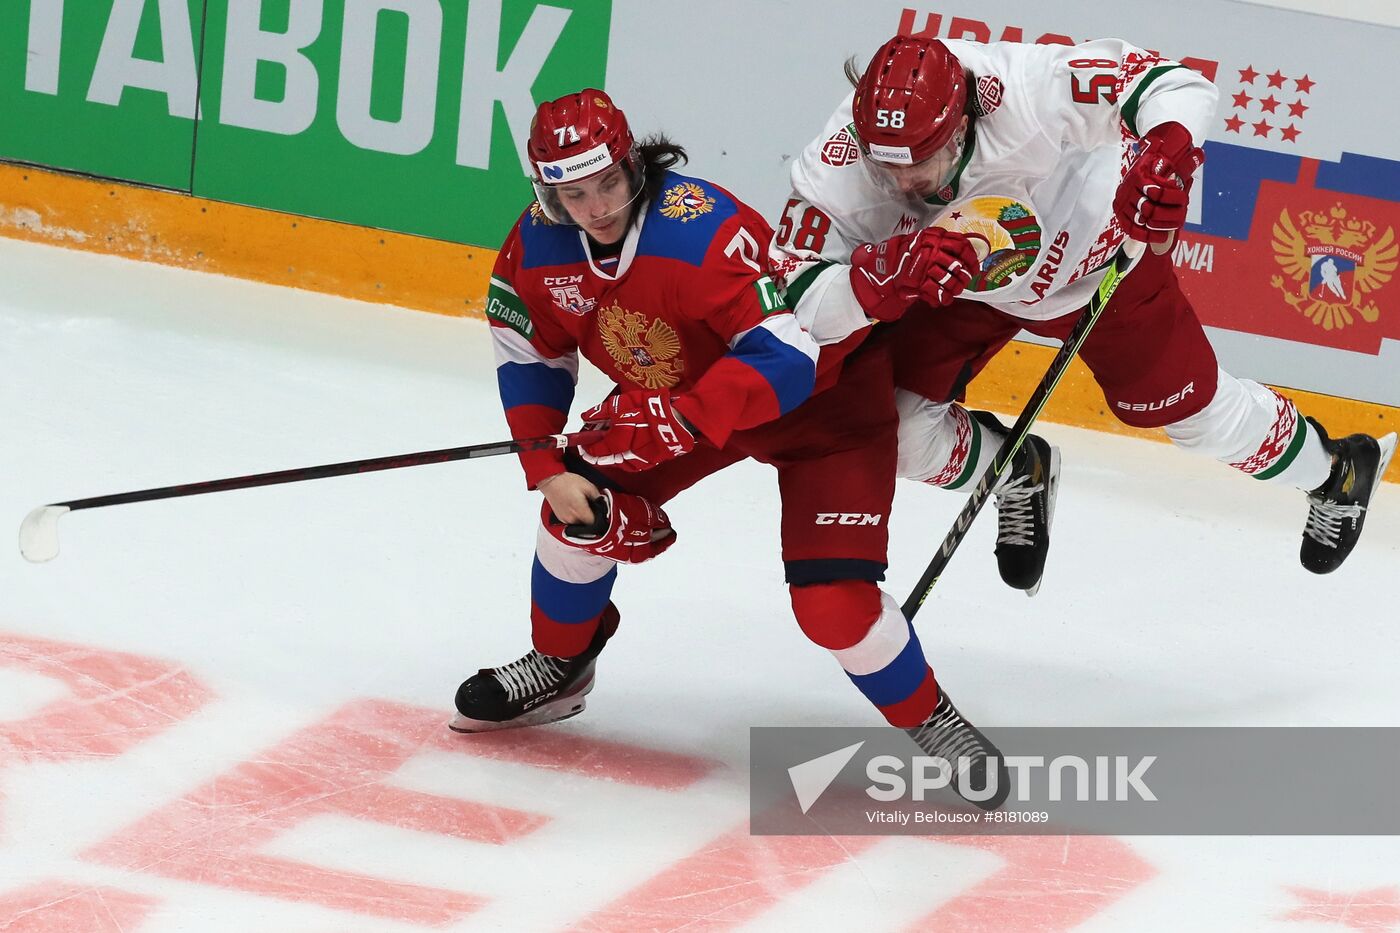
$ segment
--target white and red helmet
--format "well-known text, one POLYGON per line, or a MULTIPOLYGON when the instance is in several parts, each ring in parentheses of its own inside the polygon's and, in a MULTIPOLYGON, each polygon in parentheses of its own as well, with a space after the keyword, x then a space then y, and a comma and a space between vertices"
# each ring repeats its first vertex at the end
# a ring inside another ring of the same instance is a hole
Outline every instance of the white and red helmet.
POLYGON ((532 169, 532 180, 538 201, 545 215, 554 223, 571 224, 575 223, 560 201, 556 187, 582 181, 620 164, 628 179, 633 199, 641 191, 644 172, 640 152, 625 115, 603 91, 589 88, 540 104, 532 123, 527 150, 532 169))
POLYGON ((967 103, 967 80, 961 63, 941 41, 900 35, 886 42, 870 61, 857 85, 853 100, 854 127, 863 151, 873 160, 896 165, 911 165, 924 161, 948 146, 959 126, 967 103))

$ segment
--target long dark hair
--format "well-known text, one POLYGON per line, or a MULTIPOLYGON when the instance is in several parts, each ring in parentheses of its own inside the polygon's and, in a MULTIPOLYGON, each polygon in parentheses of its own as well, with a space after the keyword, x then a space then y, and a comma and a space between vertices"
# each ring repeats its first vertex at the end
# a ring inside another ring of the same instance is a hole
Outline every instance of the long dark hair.
POLYGON ((857 65, 857 57, 854 54, 844 61, 843 70, 847 80, 853 88, 857 87, 862 76, 862 72, 857 65))
POLYGON ((663 133, 653 133, 641 139, 639 146, 644 168, 644 177, 643 200, 653 201, 660 192, 666 172, 679 165, 688 162, 687 152, 663 133))

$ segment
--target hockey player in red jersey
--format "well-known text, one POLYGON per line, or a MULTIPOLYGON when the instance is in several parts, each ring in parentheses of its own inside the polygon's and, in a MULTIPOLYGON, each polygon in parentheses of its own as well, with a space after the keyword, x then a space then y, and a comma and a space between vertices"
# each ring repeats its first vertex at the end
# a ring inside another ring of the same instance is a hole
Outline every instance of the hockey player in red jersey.
POLYGON ((900 473, 945 486, 997 447, 976 441, 983 428, 954 403, 971 377, 1021 329, 1060 340, 1068 334, 1125 237, 1153 245, 1118 289, 1080 352, 1118 419, 1137 428, 1162 428, 1176 446, 1215 458, 1257 479, 1286 483, 1306 491, 1309 505, 1300 557, 1308 571, 1327 574, 1341 564, 1357 542, 1367 507, 1397 444, 1394 433, 1379 440, 1359 433, 1333 441, 1315 420, 1301 417, 1293 402, 1270 388, 1223 372, 1190 303, 1180 289, 1166 248, 1185 222, 1193 175, 1205 159, 1200 144, 1215 110, 1217 91, 1203 75, 1119 39, 1102 39, 1071 47, 897 37, 882 45, 861 75, 847 64, 854 89, 792 166, 793 193, 772 256, 793 312, 820 343, 843 339, 877 321, 897 320, 891 336, 900 398, 900 473), (936 245, 955 267, 931 265, 934 275, 882 274, 876 265, 909 271, 907 260, 936 245))
MULTIPOLYGON (((593 683, 595 660, 620 623, 611 595, 619 566, 656 558, 677 540, 662 505, 701 478, 749 456, 777 467, 782 505, 783 560, 797 622, 811 640, 831 651, 854 684, 894 726, 943 737, 950 750, 974 760, 971 783, 978 788, 994 747, 962 717, 936 683, 915 634, 894 600, 881 592, 894 479, 897 420, 889 355, 882 347, 845 356, 862 335, 828 351, 819 372, 817 346, 787 309, 767 271, 765 248, 772 232, 762 217, 717 185, 671 171, 685 153, 662 136, 635 142, 625 117, 602 91, 588 89, 539 106, 528 145, 537 199, 521 216, 502 248, 492 277, 488 305, 501 398, 514 437, 561 433, 573 398, 579 353, 614 380, 617 390, 582 416, 607 433, 578 451, 521 454, 527 484, 544 495, 531 581, 532 650, 515 662, 479 671, 458 688, 454 730, 473 732, 550 722, 578 714, 593 683)), ((1008 789, 1003 766, 995 796, 978 805, 998 806, 1008 789)))

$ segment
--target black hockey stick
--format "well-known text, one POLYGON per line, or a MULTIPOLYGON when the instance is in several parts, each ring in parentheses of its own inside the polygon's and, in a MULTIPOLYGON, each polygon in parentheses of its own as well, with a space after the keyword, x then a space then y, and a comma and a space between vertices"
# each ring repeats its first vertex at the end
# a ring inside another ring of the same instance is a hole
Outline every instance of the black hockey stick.
POLYGON ((1113 258, 1101 283, 1055 357, 989 466, 976 486, 911 594, 902 606, 903 615, 910 621, 925 601, 977 515, 1024 442, 1033 424, 1119 285, 1142 253, 1143 245, 1126 239, 1113 258))
POLYGON ((58 553, 57 521, 65 514, 72 511, 130 503, 196 495, 339 476, 548 449, 562 449, 599 440, 605 432, 600 430, 589 431, 426 451, 288 470, 87 498, 41 506, 33 510, 22 523, 19 538, 21 554, 32 563, 52 560, 58 553))

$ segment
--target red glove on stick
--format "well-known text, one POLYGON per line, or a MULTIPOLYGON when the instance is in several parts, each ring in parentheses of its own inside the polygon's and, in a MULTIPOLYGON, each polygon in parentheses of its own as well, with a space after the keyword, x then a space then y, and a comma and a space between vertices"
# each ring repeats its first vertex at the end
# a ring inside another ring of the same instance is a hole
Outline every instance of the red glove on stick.
POLYGON ((615 465, 626 471, 639 471, 690 452, 696 444, 694 432, 674 408, 672 396, 665 392, 646 392, 633 390, 616 394, 582 414, 585 426, 605 421, 607 433, 601 440, 582 446, 579 452, 584 459, 597 465, 615 465))
POLYGON ((1194 144, 1188 131, 1180 123, 1168 122, 1149 130, 1142 138, 1143 148, 1118 188, 1114 200, 1114 211, 1127 237, 1144 243, 1165 245, 1185 224, 1193 173, 1204 163, 1204 151, 1194 144))
POLYGON ((913 301, 922 300, 934 306, 946 306, 967 287, 979 267, 977 255, 969 239, 962 233, 929 226, 912 234, 897 235, 878 244, 864 244, 852 253, 851 281, 855 296, 868 317, 886 321, 897 320, 913 301))

